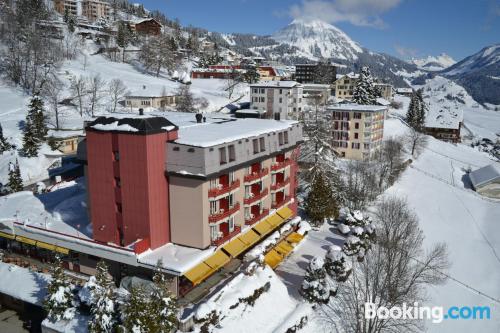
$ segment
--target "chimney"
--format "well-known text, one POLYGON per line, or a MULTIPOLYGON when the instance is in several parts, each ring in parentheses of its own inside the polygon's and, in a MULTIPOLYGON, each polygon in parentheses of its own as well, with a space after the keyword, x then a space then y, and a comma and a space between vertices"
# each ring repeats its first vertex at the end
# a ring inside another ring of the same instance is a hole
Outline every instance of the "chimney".
POLYGON ((206 117, 203 117, 203 121, 205 124, 206 121, 206 117))
POLYGON ((144 115, 144 109, 143 108, 139 108, 139 115, 142 115, 140 116, 144 115))
POLYGON ((143 85, 143 90, 146 90, 146 85, 143 85))
POLYGON ((198 123, 201 123, 203 118, 203 115, 200 113, 196 113, 195 118, 196 118, 196 122, 198 123))

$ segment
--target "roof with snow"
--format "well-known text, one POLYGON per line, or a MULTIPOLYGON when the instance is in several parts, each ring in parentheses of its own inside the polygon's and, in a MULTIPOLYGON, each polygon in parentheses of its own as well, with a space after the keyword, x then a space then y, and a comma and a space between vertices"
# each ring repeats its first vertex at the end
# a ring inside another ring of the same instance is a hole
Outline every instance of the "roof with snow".
POLYGON ((176 126, 164 117, 138 116, 134 117, 121 118, 109 117, 100 117, 91 122, 87 126, 87 130, 107 131, 124 132, 129 132, 135 134, 143 135, 152 134, 170 131, 176 129, 176 126))
POLYGON ((302 85, 301 84, 295 81, 263 81, 265 82, 260 82, 252 84, 249 86, 252 88, 256 87, 257 88, 290 88, 299 87, 302 85))
POLYGON ((333 111, 349 111, 368 112, 375 112, 388 110, 386 106, 378 105, 362 105, 353 103, 349 103, 347 104, 340 104, 329 106, 327 108, 328 110, 333 111))
POLYGON ((483 187, 494 181, 500 180, 500 166, 497 164, 491 164, 476 170, 469 173, 469 177, 475 189, 483 187))
POLYGON ((159 85, 144 85, 142 89, 138 89, 130 92, 126 94, 126 98, 143 97, 155 97, 174 96, 179 95, 177 91, 176 91, 170 87, 163 86, 159 85))
POLYGON ((459 107, 454 108, 448 107, 436 107, 436 105, 431 105, 427 113, 425 121, 425 127, 430 128, 455 129, 459 128, 460 124, 463 120, 463 109, 459 107))

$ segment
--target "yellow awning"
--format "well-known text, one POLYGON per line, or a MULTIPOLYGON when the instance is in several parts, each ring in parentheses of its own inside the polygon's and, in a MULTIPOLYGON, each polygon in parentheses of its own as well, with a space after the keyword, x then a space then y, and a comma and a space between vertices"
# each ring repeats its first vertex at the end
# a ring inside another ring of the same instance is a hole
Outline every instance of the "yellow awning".
POLYGON ((195 285, 199 284, 202 281, 207 277, 212 274, 215 270, 213 269, 204 262, 202 262, 194 267, 184 274, 184 276, 188 279, 195 285))
POLYGON ((295 232, 292 232, 286 239, 287 241, 291 243, 299 243, 304 237, 301 235, 295 232))
POLYGON ((276 214, 274 214, 266 219, 273 227, 273 228, 278 226, 284 222, 284 219, 278 215, 276 214))
POLYGON ((0 232, 0 237, 11 239, 15 239, 15 235, 9 234, 8 233, 0 232))
POLYGON ((289 243, 285 241, 280 241, 282 242, 278 243, 274 249, 279 252, 282 256, 287 256, 293 249, 293 248, 289 243))
POLYGON ((28 238, 20 236, 16 236, 16 240, 20 242, 25 243, 30 245, 34 245, 36 244, 36 240, 35 240, 28 238))
POLYGON ((260 238, 258 234, 254 231, 251 228, 249 231, 242 235, 238 237, 242 242, 246 244, 247 248, 248 247, 256 243, 260 238))
POLYGON ((290 217, 294 215, 293 211, 289 208, 287 207, 285 207, 277 211, 277 214, 281 216, 282 218, 286 220, 290 218, 290 217))
POLYGON ((243 241, 238 238, 235 238, 235 239, 223 246, 223 249, 229 253, 232 257, 236 257, 240 254, 248 247, 243 241))
POLYGON ((265 259, 266 264, 268 264, 273 269, 279 265, 279 264, 283 259, 283 257, 277 252, 273 249, 266 254, 264 259, 265 259))
POLYGON ((270 223, 265 220, 263 220, 257 224, 251 229, 253 229, 258 232, 261 236, 262 237, 269 233, 273 228, 273 227, 270 223))
POLYGON ((207 265, 216 270, 223 266, 228 262, 230 261, 230 257, 229 257, 224 253, 220 250, 218 250, 211 256, 205 260, 204 261, 207 265))
POLYGON ((69 254, 69 249, 68 249, 61 247, 57 247, 59 246, 55 247, 55 251, 63 254, 69 254))
POLYGON ((43 242, 37 241, 36 246, 42 248, 49 250, 54 251, 56 250, 56 246, 54 245, 43 242))

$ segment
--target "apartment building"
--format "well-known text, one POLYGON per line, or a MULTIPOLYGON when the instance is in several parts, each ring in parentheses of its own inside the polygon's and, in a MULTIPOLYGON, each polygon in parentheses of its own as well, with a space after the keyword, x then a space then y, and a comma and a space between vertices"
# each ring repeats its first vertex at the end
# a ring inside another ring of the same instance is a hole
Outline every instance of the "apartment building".
POLYGON ((109 20, 111 16, 111 7, 107 1, 99 0, 83 0, 82 3, 82 15, 86 17, 90 21, 96 21, 102 19, 109 20))
POLYGON ((327 107, 327 111, 331 112, 333 124, 333 144, 334 148, 340 156, 348 159, 361 160, 369 160, 380 147, 382 142, 384 125, 385 114, 387 110, 387 106, 348 104, 339 104, 327 107))
POLYGON ((381 97, 387 100, 388 101, 392 101, 393 99, 394 93, 394 89, 392 85, 391 84, 383 83, 374 83, 375 88, 376 88, 380 91, 381 97))
POLYGON ((353 98, 354 89, 359 78, 359 74, 350 73, 339 77, 335 82, 335 97, 338 99, 347 99, 349 100, 353 98))
POLYGON ((303 89, 302 85, 294 81, 268 81, 252 84, 250 86, 250 93, 251 109, 261 109, 266 110, 266 117, 276 119, 297 119, 298 115, 302 110, 303 106, 303 89))
POLYGON ((80 16, 82 12, 81 7, 81 1, 77 0, 54 0, 54 9, 63 16, 67 11, 70 15, 75 16, 80 16))
MULTIPOLYGON (((320 83, 316 81, 316 73, 318 70, 318 64, 295 64, 295 80, 300 83, 320 83)), ((327 76, 332 78, 332 82, 325 82, 331 84, 335 83, 333 81, 336 77, 337 68, 335 65, 327 63, 329 64, 321 64, 323 73, 325 77, 327 76)))

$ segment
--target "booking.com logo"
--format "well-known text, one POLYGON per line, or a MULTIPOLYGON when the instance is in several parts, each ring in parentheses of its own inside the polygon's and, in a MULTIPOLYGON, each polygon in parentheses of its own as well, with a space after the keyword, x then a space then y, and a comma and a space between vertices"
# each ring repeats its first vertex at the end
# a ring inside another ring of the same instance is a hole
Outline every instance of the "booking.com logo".
POLYGON ((365 319, 373 319, 376 317, 379 319, 395 319, 416 320, 427 319, 432 320, 432 323, 440 323, 444 320, 477 320, 490 319, 490 306, 464 306, 460 307, 456 306, 451 306, 446 310, 440 306, 419 306, 418 302, 414 303, 413 306, 409 306, 405 303, 401 306, 396 306, 389 308, 373 303, 366 302, 364 306, 365 319))

